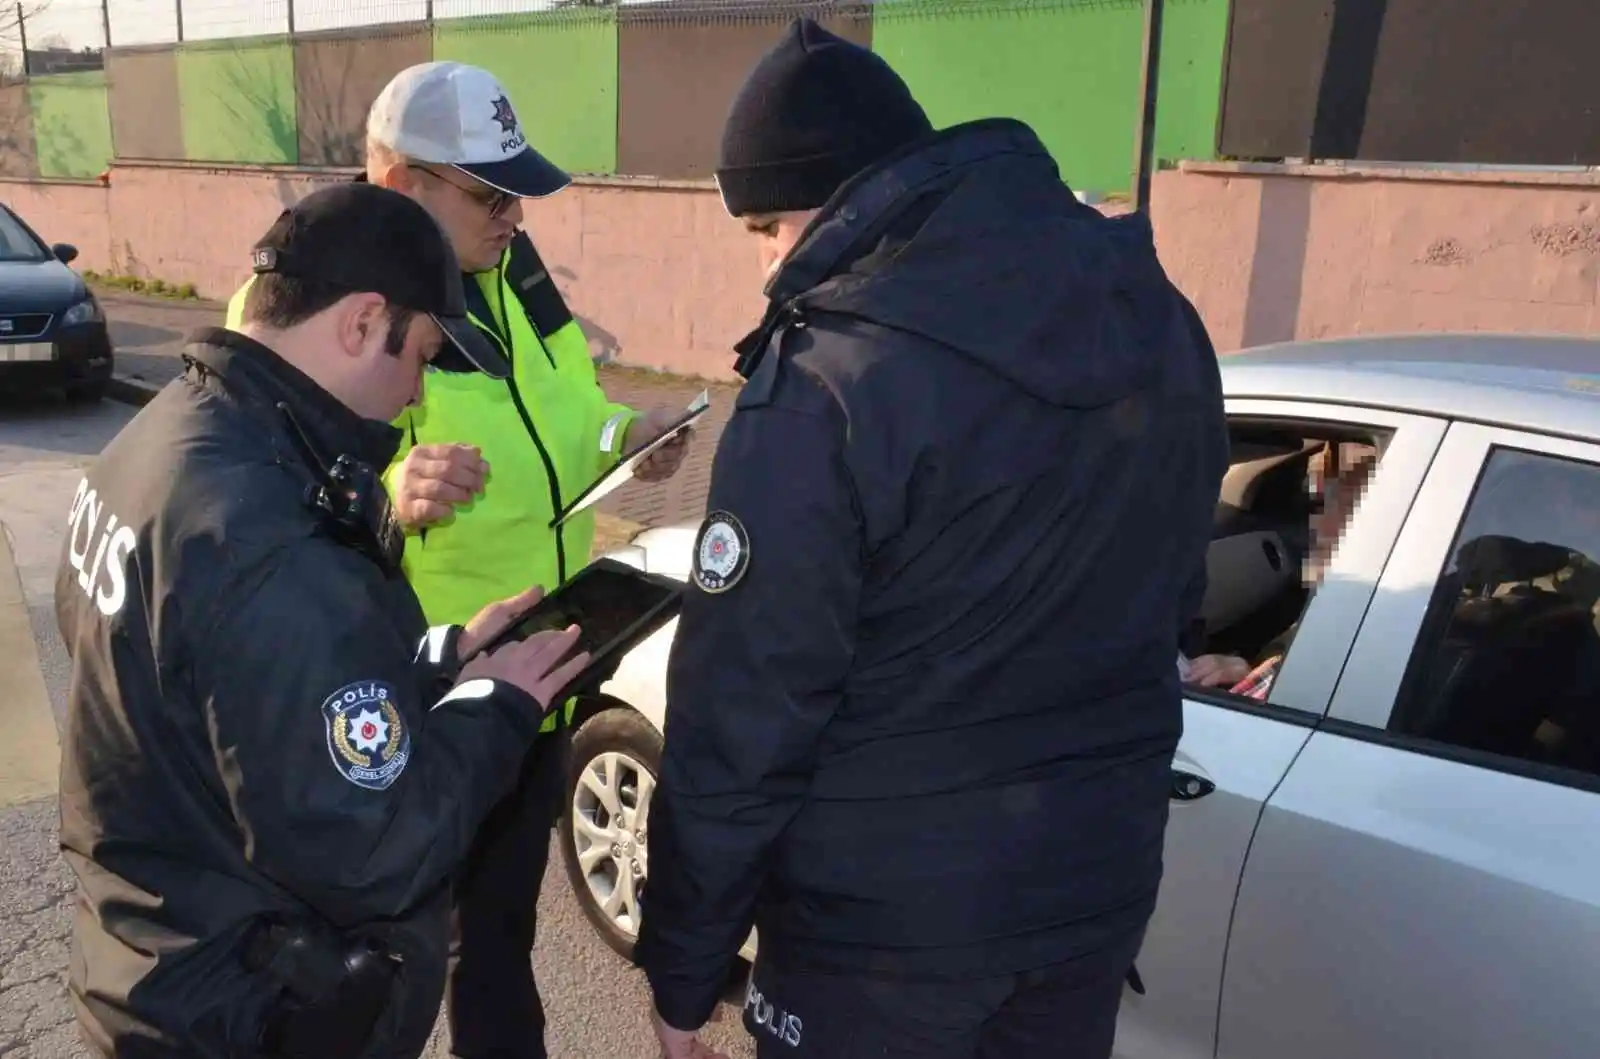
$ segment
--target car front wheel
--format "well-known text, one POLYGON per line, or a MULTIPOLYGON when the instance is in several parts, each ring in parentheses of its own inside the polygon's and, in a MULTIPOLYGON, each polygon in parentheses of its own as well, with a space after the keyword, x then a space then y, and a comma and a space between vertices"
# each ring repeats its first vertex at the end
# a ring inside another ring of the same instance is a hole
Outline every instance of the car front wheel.
POLYGON ((618 706, 591 716, 573 735, 563 817, 563 855, 569 880, 587 918, 612 950, 630 960, 639 927, 639 913, 648 872, 648 824, 650 804, 664 746, 661 735, 643 716, 628 707, 618 706))

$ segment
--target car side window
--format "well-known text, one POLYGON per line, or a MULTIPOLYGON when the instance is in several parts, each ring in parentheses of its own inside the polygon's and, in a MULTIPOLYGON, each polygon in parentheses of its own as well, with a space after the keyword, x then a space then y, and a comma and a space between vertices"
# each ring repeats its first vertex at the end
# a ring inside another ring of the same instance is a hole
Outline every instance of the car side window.
POLYGON ((1219 500, 1208 557, 1208 587, 1202 615, 1204 633, 1187 637, 1179 664, 1181 680, 1191 688, 1227 698, 1271 703, 1277 677, 1295 646, 1300 625, 1365 488, 1379 465, 1387 432, 1307 423, 1261 423, 1247 420, 1230 422, 1231 460, 1219 500))
POLYGON ((1433 593, 1389 723, 1393 733, 1476 752, 1600 776, 1600 465, 1499 447, 1492 449, 1433 593))

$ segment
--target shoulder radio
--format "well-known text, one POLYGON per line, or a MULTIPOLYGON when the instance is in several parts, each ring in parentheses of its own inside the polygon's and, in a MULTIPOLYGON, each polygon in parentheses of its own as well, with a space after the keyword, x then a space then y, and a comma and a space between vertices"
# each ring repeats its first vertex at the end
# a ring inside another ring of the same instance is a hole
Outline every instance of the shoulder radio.
POLYGON ((305 487, 304 498, 307 506, 317 513, 324 529, 335 539, 369 557, 391 575, 400 572, 404 548, 404 534, 394 515, 388 495, 380 476, 369 464, 341 454, 330 465, 320 455, 286 403, 279 402, 277 407, 291 428, 290 435, 315 478, 305 487))

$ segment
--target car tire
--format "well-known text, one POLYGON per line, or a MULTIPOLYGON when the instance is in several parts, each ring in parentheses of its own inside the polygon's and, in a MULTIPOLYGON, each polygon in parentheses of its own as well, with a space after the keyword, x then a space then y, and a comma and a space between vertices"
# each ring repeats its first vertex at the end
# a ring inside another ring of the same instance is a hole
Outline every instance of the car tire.
POLYGON ((637 906, 643 892, 648 852, 648 800, 658 777, 663 746, 662 736, 640 713, 620 704, 590 716, 573 734, 562 811, 562 853, 568 878, 583 913, 608 947, 631 962, 637 928, 637 906), (634 827, 642 816, 647 824, 642 830, 634 827), (621 878, 625 870, 633 875, 627 882, 621 878))
POLYGON ((100 402, 106 397, 108 390, 108 384, 104 381, 97 381, 72 387, 68 390, 66 396, 70 402, 84 404, 92 404, 100 402))

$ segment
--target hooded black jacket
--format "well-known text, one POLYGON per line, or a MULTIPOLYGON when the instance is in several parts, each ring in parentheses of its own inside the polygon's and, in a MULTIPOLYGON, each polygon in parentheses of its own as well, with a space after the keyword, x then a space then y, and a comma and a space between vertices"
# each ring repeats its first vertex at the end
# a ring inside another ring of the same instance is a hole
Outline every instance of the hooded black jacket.
POLYGON ((544 711, 512 685, 473 680, 452 690, 440 645, 405 579, 331 537, 303 497, 316 478, 278 405, 287 407, 325 461, 346 454, 381 470, 393 456, 400 434, 388 424, 363 420, 267 348, 233 332, 207 328, 188 347, 189 371, 162 391, 106 448, 78 488, 55 592, 59 626, 72 660, 60 790, 62 852, 79 881, 69 985, 80 1022, 97 1051, 124 1059, 246 1056, 281 986, 241 965, 241 941, 264 917, 315 918, 341 932, 371 935, 404 958, 400 988, 367 1056, 406 1057, 420 1054, 433 1027, 442 993, 448 940, 447 876, 462 858, 483 816, 510 788, 544 711))
POLYGON ((1076 201, 1031 129, 1003 119, 952 128, 853 180, 830 201, 769 284, 768 320, 743 346, 746 383, 716 453, 709 508, 733 513, 748 535, 748 567, 731 589, 688 593, 670 662, 664 767, 651 810, 651 866, 637 960, 648 972, 662 1017, 686 1030, 702 1024, 753 921, 764 960, 796 969, 955 979, 1042 967, 1134 937, 1151 914, 1159 885, 1172 756, 1182 730, 1177 638, 1204 596, 1204 559, 1227 447, 1217 359, 1195 311, 1164 276, 1144 217, 1109 219, 1076 201))

